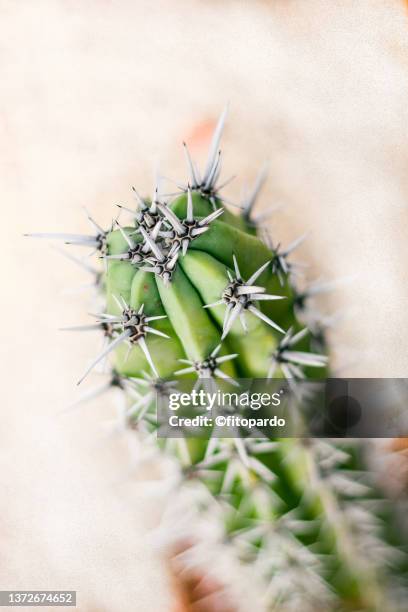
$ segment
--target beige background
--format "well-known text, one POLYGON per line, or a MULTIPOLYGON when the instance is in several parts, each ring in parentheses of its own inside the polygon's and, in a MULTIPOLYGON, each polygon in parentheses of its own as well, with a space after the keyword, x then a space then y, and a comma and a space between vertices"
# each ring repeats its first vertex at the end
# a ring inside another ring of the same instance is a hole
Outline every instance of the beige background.
MULTIPOLYGON (((88 278, 46 244, 22 239, 23 231, 89 231, 80 207, 86 205, 104 225, 110 221, 115 203, 131 203, 130 184, 150 190, 157 161, 165 173, 180 179, 184 173, 181 139, 190 136, 197 124, 214 120, 227 100, 231 111, 224 139, 225 177, 232 171, 240 177, 230 189, 230 197, 239 198, 241 182, 252 181, 261 162, 270 159, 270 179, 261 204, 284 202, 287 208, 274 216, 273 231, 287 241, 309 228, 311 237, 299 253, 312 261, 311 277, 355 277, 322 305, 326 310, 350 310, 351 315, 336 333, 338 363, 349 363, 348 374, 407 376, 407 323, 408 11, 400 0, 278 0, 267 2, 132 1, 0 0, 1 47, 2 291, 1 370, 4 374, 0 421, 0 537, 0 588, 70 588, 79 590, 80 610, 166 611, 170 604, 166 572, 145 537, 147 523, 154 522, 155 503, 144 501, 132 477, 126 446, 121 436, 106 436, 106 421, 115 415, 112 396, 62 415, 60 411, 76 397, 75 382, 96 349, 95 337, 59 334, 58 326, 87 322, 85 296, 63 293, 88 278)), ((86 388, 99 383, 95 375, 86 388)))

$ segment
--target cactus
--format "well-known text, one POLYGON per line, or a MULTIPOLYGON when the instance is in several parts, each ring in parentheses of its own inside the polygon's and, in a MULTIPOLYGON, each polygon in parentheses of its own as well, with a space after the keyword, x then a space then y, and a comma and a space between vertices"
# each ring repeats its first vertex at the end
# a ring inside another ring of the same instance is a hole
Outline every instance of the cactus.
MULTIPOLYGON (((70 329, 85 330, 100 329, 106 341, 102 352, 91 362, 79 382, 111 355, 113 364, 109 381, 98 392, 115 385, 126 395, 126 425, 148 443, 155 431, 155 396, 168 394, 178 377, 217 381, 221 384, 236 384, 236 378, 258 378, 283 377, 293 385, 302 379, 328 375, 329 367, 326 321, 310 308, 310 298, 328 288, 318 283, 302 291, 298 287, 299 268, 289 258, 303 237, 286 248, 277 247, 262 224, 262 217, 254 218, 254 206, 266 176, 262 170, 253 189, 238 209, 230 209, 222 195, 220 139, 225 119, 225 112, 217 124, 204 173, 200 174, 184 144, 189 175, 186 184, 178 185, 179 192, 166 197, 156 190, 151 199, 144 199, 133 189, 136 208, 119 207, 132 220, 125 227, 116 220, 106 232, 88 215, 95 232, 91 235, 36 234, 32 236, 55 238, 91 249, 103 263, 103 271, 97 271, 86 261, 69 256, 93 275, 94 285, 106 304, 89 325, 70 329)), ((216 515, 224 543, 242 563, 253 566, 263 586, 262 603, 266 609, 293 610, 402 610, 406 561, 390 522, 390 508, 381 497, 364 462, 364 447, 350 441, 286 439, 240 439, 160 440, 160 453, 173 456, 179 467, 177 485, 204 484, 210 500, 198 506, 216 515)))

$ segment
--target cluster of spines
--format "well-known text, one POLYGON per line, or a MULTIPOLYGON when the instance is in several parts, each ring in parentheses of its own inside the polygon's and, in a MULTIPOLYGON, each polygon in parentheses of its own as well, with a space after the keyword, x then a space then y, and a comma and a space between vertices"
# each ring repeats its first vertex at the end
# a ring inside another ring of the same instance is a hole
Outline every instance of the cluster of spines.
POLYGON ((127 234, 117 221, 116 224, 129 248, 124 254, 107 255, 105 259, 115 259, 121 261, 128 261, 139 266, 143 265, 142 269, 154 273, 161 278, 166 285, 170 282, 180 254, 185 255, 190 244, 194 239, 207 231, 212 221, 216 219, 224 212, 221 207, 205 218, 199 219, 195 218, 193 205, 191 189, 188 185, 187 210, 185 220, 180 220, 167 205, 164 201, 160 201, 157 192, 153 201, 150 206, 139 197, 138 201, 140 207, 139 211, 133 211, 119 207, 132 213, 135 219, 136 230, 127 234), (138 235, 137 241, 132 237, 138 235))

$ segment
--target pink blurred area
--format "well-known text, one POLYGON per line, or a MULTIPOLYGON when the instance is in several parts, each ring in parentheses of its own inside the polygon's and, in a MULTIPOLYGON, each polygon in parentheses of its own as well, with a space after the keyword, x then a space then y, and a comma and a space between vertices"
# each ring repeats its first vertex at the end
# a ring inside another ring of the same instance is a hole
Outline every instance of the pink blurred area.
MULTIPOLYGON (((238 202, 243 184, 252 182, 265 159, 270 163, 270 178, 259 207, 283 203, 286 207, 271 218, 272 234, 286 243, 309 229, 309 238, 296 257, 310 259, 309 277, 351 279, 320 304, 323 311, 343 311, 347 317, 333 334, 336 363, 353 376, 406 376, 408 365, 407 284, 408 120, 408 12, 403 1, 360 0, 278 0, 274 2, 104 0, 15 2, 1 1, 1 147, 3 228, 1 369, 4 374, 0 422, 1 498, 0 589, 78 589, 79 610, 164 612, 172 607, 168 576, 159 557, 146 539, 146 530, 160 512, 153 502, 144 500, 133 474, 125 442, 107 423, 116 416, 112 395, 65 413, 60 412, 79 395, 74 385, 96 350, 97 338, 60 334, 57 327, 87 322, 88 301, 66 292, 88 278, 46 244, 22 239, 24 231, 88 231, 81 207, 87 206, 100 223, 107 224, 115 214, 115 204, 132 204, 130 185, 149 193, 157 170, 178 180, 186 176, 181 141, 187 139, 199 160, 203 160, 214 120, 228 101, 231 107, 223 144, 226 176, 238 174, 227 195, 238 202)), ((86 388, 99 383, 95 375, 86 388)))

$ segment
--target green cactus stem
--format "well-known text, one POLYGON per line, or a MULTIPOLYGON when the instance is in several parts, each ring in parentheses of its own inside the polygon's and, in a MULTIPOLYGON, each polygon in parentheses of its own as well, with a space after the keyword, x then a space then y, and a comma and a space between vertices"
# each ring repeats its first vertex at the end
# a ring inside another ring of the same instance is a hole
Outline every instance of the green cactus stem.
MULTIPOLYGON (((304 236, 283 249, 261 224, 261 217, 252 214, 266 175, 264 169, 241 207, 230 209, 222 195, 220 139, 225 119, 224 112, 216 128, 204 173, 200 174, 185 145, 189 176, 176 195, 166 199, 156 190, 151 200, 143 198, 134 190, 137 208, 120 206, 121 214, 129 215, 129 223, 123 227, 117 220, 107 232, 90 218, 95 233, 88 236, 58 234, 33 236, 55 238, 94 250, 106 267, 97 273, 81 260, 75 260, 94 274, 95 284, 104 298, 105 308, 93 316, 92 322, 75 330, 101 329, 106 341, 103 351, 91 362, 79 382, 109 356, 113 357, 111 378, 96 394, 112 386, 119 387, 128 398, 127 423, 143 437, 155 431, 155 394, 167 394, 179 377, 233 386, 237 378, 285 378, 293 385, 305 379, 326 376, 330 370, 325 325, 310 308, 310 298, 328 288, 320 284, 300 291, 297 281, 300 270, 289 258, 304 236)), ((251 563, 264 582, 264 599, 271 610, 402 610, 399 594, 407 564, 388 525, 387 512, 362 458, 361 447, 329 440, 270 439, 208 439, 177 441, 173 444, 157 441, 163 453, 172 453, 180 463, 181 482, 203 482, 221 508, 222 529, 226 540, 245 563, 251 563)))

